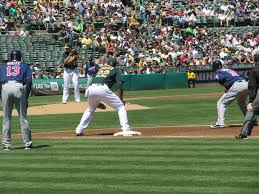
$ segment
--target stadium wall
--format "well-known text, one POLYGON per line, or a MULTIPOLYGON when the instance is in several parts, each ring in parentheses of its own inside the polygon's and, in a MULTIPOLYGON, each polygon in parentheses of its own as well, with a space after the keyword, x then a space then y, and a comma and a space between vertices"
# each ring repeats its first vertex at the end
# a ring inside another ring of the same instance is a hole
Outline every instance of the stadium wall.
MULTIPOLYGON (((182 73, 176 73, 154 74, 145 74, 131 75, 127 75, 123 76, 123 80, 125 81, 124 85, 124 89, 127 91, 144 90, 161 89, 178 88, 186 88, 187 86, 187 77, 185 72, 180 72, 182 73)), ((62 94, 63 88, 63 79, 61 78, 58 78, 54 79, 33 79, 32 95, 51 95, 62 94)), ((80 91, 84 91, 86 86, 86 78, 79 78, 79 83, 80 91)), ((73 88, 73 84, 71 82, 70 87, 72 92, 73 88)), ((116 85, 115 88, 116 90, 116 85)))

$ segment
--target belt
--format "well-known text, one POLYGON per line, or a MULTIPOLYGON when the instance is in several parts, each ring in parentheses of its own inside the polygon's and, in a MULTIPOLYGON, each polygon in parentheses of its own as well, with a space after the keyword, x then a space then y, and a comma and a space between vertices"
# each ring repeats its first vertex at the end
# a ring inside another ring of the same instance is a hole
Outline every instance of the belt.
POLYGON ((5 81, 1 83, 3 85, 7 83, 12 83, 10 82, 15 83, 19 83, 23 84, 23 82, 22 81, 14 80, 7 80, 9 81, 5 81))
POLYGON ((107 84, 101 83, 93 83, 95 84, 91 84, 91 86, 105 86, 107 84))
POLYGON ((78 67, 76 66, 72 67, 65 67, 65 69, 69 69, 73 70, 78 67))

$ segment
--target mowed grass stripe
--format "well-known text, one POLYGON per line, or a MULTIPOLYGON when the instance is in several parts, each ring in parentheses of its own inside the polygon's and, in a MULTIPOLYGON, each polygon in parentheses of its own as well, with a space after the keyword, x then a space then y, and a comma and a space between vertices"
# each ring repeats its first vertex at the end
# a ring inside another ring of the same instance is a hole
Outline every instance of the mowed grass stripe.
POLYGON ((133 184, 137 185, 146 186, 150 185, 151 180, 153 186, 172 186, 173 183, 178 186, 182 186, 187 185, 191 183, 193 187, 194 186, 204 187, 219 186, 219 187, 225 184, 229 186, 233 186, 237 188, 241 188, 244 186, 241 184, 246 184, 246 187, 250 187, 259 188, 257 184, 258 183, 253 176, 244 176, 245 180, 241 180, 237 177, 234 176, 229 178, 228 180, 223 180, 219 177, 215 177, 207 175, 194 175, 190 176, 182 175, 164 176, 164 177, 160 174, 154 175, 150 174, 143 174, 127 173, 123 174, 111 172, 112 173, 90 173, 86 174, 80 173, 69 174, 59 173, 54 174, 50 173, 39 173, 38 177, 36 173, 34 174, 25 173, 23 178, 22 173, 17 173, 18 177, 13 173, 9 173, 11 174, 6 178, 0 176, 4 180, 0 182, 7 182, 15 180, 20 183, 27 182, 36 183, 40 182, 36 179, 40 176, 41 178, 41 182, 48 183, 52 183, 69 182, 72 180, 79 183, 94 184, 103 180, 105 180, 105 184, 111 184, 124 182, 126 184, 133 184))
POLYGON ((31 171, 41 171, 60 172, 60 169, 62 169, 62 172, 71 172, 86 171, 90 169, 93 170, 108 170, 115 169, 121 171, 126 170, 124 171, 131 170, 141 170, 164 171, 173 170, 178 171, 207 172, 216 173, 221 172, 225 173, 240 172, 250 173, 257 172, 258 170, 257 166, 237 166, 231 165, 213 166, 216 168, 211 168, 211 165, 203 166, 205 165, 199 166, 195 164, 186 166, 173 164, 174 165, 170 165, 162 166, 159 164, 148 165, 142 164, 117 164, 111 163, 105 164, 88 164, 90 163, 83 164, 79 163, 73 164, 68 165, 63 163, 62 164, 58 164, 54 161, 46 163, 30 163, 32 164, 24 163, 18 163, 14 161, 8 163, 4 166, 0 166, 1 172, 5 170, 11 171, 15 171, 21 169, 25 169, 24 171, 30 170, 31 171))
MULTIPOLYGON (((53 146, 51 145, 48 147, 41 149, 42 151, 45 150, 58 151, 62 150, 73 151, 78 151, 97 150, 95 151, 102 150, 123 150, 127 151, 134 150, 138 151, 139 150, 145 151, 154 150, 160 151, 181 150, 198 150, 205 151, 218 150, 229 151, 238 150, 241 152, 247 150, 247 151, 251 151, 259 148, 259 144, 252 144, 250 143, 248 144, 241 142, 242 143, 234 142, 230 145, 226 145, 222 144, 214 145, 205 144, 201 145, 186 145, 183 143, 180 145, 176 145, 168 143, 167 145, 152 144, 152 143, 144 145, 132 144, 124 144, 124 145, 119 143, 111 145, 107 144, 102 145, 82 144, 60 145, 55 145, 53 146)), ((33 151, 37 151, 37 149, 33 149, 35 150, 30 150, 33 151)), ((14 148, 15 152, 20 150, 15 150, 15 146, 14 148)))
MULTIPOLYGON (((225 144, 224 142, 221 144, 192 144, 186 144, 183 142, 180 144, 176 144, 169 142, 166 144, 159 145, 161 144, 152 141, 152 142, 144 144, 132 143, 130 144, 126 142, 122 143, 119 140, 117 143, 109 144, 104 143, 94 144, 89 144, 86 139, 85 143, 79 143, 81 142, 76 143, 58 144, 52 145, 54 144, 45 144, 41 145, 36 142, 35 146, 43 146, 43 148, 30 150, 32 152, 59 152, 63 150, 66 151, 80 152, 91 151, 105 150, 106 151, 114 150, 118 151, 122 150, 126 152, 129 151, 153 151, 181 151, 179 150, 186 151, 192 150, 201 151, 226 151, 231 152, 238 151, 241 153, 248 151, 253 151, 259 149, 259 145, 258 140, 252 141, 236 141, 228 140, 232 144, 225 144)), ((22 151, 20 146, 14 143, 13 142, 13 147, 14 151, 18 153, 22 151)), ((68 139, 66 142, 70 142, 68 139)), ((145 142, 146 140, 141 139, 145 142)), ((76 140, 73 141, 76 142, 76 140)))
MULTIPOLYGON (((246 171, 248 172, 242 171, 225 172, 218 170, 219 171, 211 170, 213 171, 202 169, 204 170, 200 170, 182 169, 184 168, 178 169, 144 169, 146 168, 141 169, 137 168, 127 169, 120 167, 112 169, 95 169, 97 168, 89 169, 86 167, 82 169, 78 169, 73 168, 73 170, 79 170, 73 173, 71 170, 53 170, 53 168, 40 169, 20 168, 12 168, 10 167, 5 169, 1 169, 0 177, 6 177, 7 173, 9 178, 12 174, 17 174, 17 178, 22 175, 22 178, 34 176, 38 176, 42 178, 47 174, 52 175, 54 179, 56 174, 58 178, 58 176, 66 175, 70 174, 70 176, 85 176, 101 174, 99 175, 102 176, 102 174, 109 174, 110 178, 119 176, 132 177, 130 176, 143 177, 147 176, 152 179, 159 176, 175 177, 180 176, 186 176, 190 177, 197 176, 210 176, 206 179, 214 178, 217 179, 218 177, 227 175, 233 179, 233 176, 237 178, 236 181, 240 180, 240 176, 245 177, 243 178, 247 180, 251 176, 257 182, 256 178, 258 177, 258 170, 252 171, 246 171), (215 176, 211 177, 212 173, 215 176), (131 173, 133 175, 127 175, 131 173), (113 173, 116 172, 116 174, 113 173)), ((8 178, 4 179, 7 180, 8 178)))
MULTIPOLYGON (((71 139, 33 139, 34 145, 44 145, 57 148, 62 147, 68 148, 72 146, 88 146, 92 147, 95 146, 97 147, 116 146, 120 145, 121 147, 130 146, 137 146, 142 147, 149 146, 158 145, 157 148, 162 148, 170 146, 224 146, 226 147, 231 146, 238 145, 238 148, 245 146, 259 146, 259 141, 256 139, 241 140, 231 139, 223 139, 215 138, 217 139, 209 138, 211 139, 201 138, 197 138, 193 139, 189 138, 170 138, 172 137, 164 138, 151 138, 153 137, 142 139, 143 138, 138 139, 130 138, 131 137, 108 139, 90 139, 77 137, 77 138, 71 139)), ((21 142, 23 140, 12 140, 13 145, 22 145, 21 142)), ((176 129, 172 128, 172 132, 176 129)), ((154 130, 156 129, 151 129, 154 130)))
MULTIPOLYGON (((119 159, 120 161, 124 161, 133 156, 134 160, 149 159, 153 162, 158 160, 162 160, 166 162, 171 160, 175 162, 182 160, 184 161, 190 159, 194 162, 201 161, 205 159, 209 161, 214 161, 219 159, 217 158, 224 158, 222 162, 227 162, 233 160, 241 161, 245 162, 249 160, 259 160, 259 155, 255 155, 252 153, 247 152, 244 156, 242 153, 238 152, 229 154, 225 152, 213 154, 214 153, 205 154, 207 153, 199 153, 195 151, 189 152, 183 152, 179 153, 175 151, 167 154, 156 153, 154 150, 153 153, 133 153, 129 154, 121 153, 100 153, 97 151, 96 153, 82 152, 86 156, 84 158, 89 161, 95 160, 95 158, 99 160, 104 160, 104 161, 108 160, 119 159), (156 158, 157 160, 152 159, 156 158)), ((66 152, 62 153, 64 154, 60 153, 56 154, 55 156, 59 161, 64 159, 69 161, 74 160, 81 160, 82 156, 79 155, 82 153, 78 152, 70 154, 66 152)), ((35 154, 32 153, 27 155, 21 154, 17 155, 16 158, 17 160, 24 159, 24 160, 37 159, 39 160, 49 156, 49 153, 35 154)), ((7 160, 11 157, 4 155, 0 158, 3 160, 7 160)))
MULTIPOLYGON (((52 141, 48 139, 43 140, 39 139, 36 139, 33 141, 37 144, 46 144, 50 143, 55 142, 55 147, 62 146, 70 147, 71 146, 75 145, 75 146, 79 145, 80 146, 84 145, 95 146, 110 146, 114 145, 127 146, 135 145, 140 146, 153 145, 166 146, 170 145, 179 146, 183 145, 186 146, 199 146, 206 145, 213 146, 222 145, 227 146, 232 145, 232 147, 235 143, 242 147, 244 145, 259 146, 259 141, 256 139, 241 140, 231 139, 223 139, 215 138, 217 139, 210 138, 212 139, 197 138, 193 139, 189 138, 180 138, 182 139, 176 138, 164 138, 160 139, 156 138, 145 138, 144 140, 140 138, 141 139, 136 139, 128 137, 127 138, 101 139, 91 139, 83 138, 77 137, 79 138, 63 140, 58 140, 52 141)), ((19 140, 15 140, 12 142, 18 142, 19 144, 19 140)), ((172 128, 172 131, 174 131, 174 128, 172 128)), ((156 129, 151 129, 154 130, 156 129)))
MULTIPOLYGON (((157 157, 181 157, 187 155, 191 157, 201 157, 201 158, 209 156, 212 158, 215 157, 220 157, 231 158, 240 157, 240 156, 249 158, 250 157, 255 159, 259 159, 259 155, 255 156, 253 152, 247 152, 241 153, 240 150, 231 150, 230 149, 231 153, 225 151, 225 150, 221 151, 217 150, 212 152, 208 152, 207 150, 199 150, 198 152, 195 150, 191 151, 187 150, 186 151, 178 150, 170 150, 166 151, 162 150, 161 151, 149 150, 127 150, 127 152, 126 152, 122 150, 115 150, 111 149, 107 150, 96 150, 92 149, 94 150, 84 150, 83 152, 79 150, 78 151, 66 150, 59 150, 59 152, 55 152, 55 156, 57 157, 66 155, 73 156, 78 156, 78 154, 83 153, 87 156, 91 156, 95 155, 102 156, 108 156, 115 157, 117 156, 122 157, 129 156, 157 157)), ((32 152, 26 153, 26 154, 26 156, 34 156, 38 155, 43 156, 48 156, 51 152, 49 151, 47 152, 42 152, 38 153, 36 152, 32 152)), ((25 153, 19 152, 15 153, 16 156, 23 156, 25 155, 25 153)))
POLYGON ((6 182, 0 181, 0 188, 3 187, 3 188, 15 186, 18 189, 30 188, 34 189, 35 188, 39 189, 43 188, 53 188, 65 190, 70 190, 85 191, 95 189, 95 190, 106 191, 106 192, 116 190, 117 192, 121 191, 122 192, 126 191, 129 192, 135 192, 140 193, 150 191, 158 193, 164 193, 162 192, 171 193, 175 192, 180 193, 219 193, 223 191, 226 193, 245 193, 247 194, 255 192, 255 189, 250 187, 244 188, 228 186, 215 187, 211 186, 209 188, 205 187, 193 186, 190 184, 183 186, 155 186, 151 184, 147 185, 136 185, 135 183, 131 184, 126 182, 122 183, 121 182, 110 184, 101 184, 95 183, 97 184, 89 183, 82 184, 76 183, 71 184, 57 183, 44 183, 44 182, 36 184, 32 184, 31 182, 6 182))
MULTIPOLYGON (((244 161, 233 162, 229 161, 228 162, 206 161, 207 160, 191 161, 189 158, 184 161, 179 160, 175 161, 174 160, 165 162, 161 160, 152 161, 148 161, 148 159, 143 161, 137 160, 133 161, 123 160, 107 160, 103 161, 97 160, 93 160, 87 161, 87 159, 82 160, 78 160, 78 162, 77 163, 72 160, 67 161, 57 160, 51 162, 50 158, 45 160, 37 160, 37 163, 61 163, 69 165, 74 164, 74 165, 83 163, 92 164, 97 164, 95 163, 106 165, 104 164, 111 163, 112 161, 113 164, 122 165, 126 165, 129 163, 136 165, 140 163, 144 165, 172 165, 172 163, 173 163, 178 166, 178 165, 187 166, 191 165, 200 166, 200 165, 205 166, 216 167, 234 165, 239 166, 237 165, 252 166, 258 166, 258 160, 244 162, 244 161)), ((35 162, 35 159, 30 159, 22 161, 23 160, 17 160, 17 162, 22 163, 22 162, 31 163, 35 162)), ((7 163, 11 162, 11 160, 6 160, 3 162, 7 163)), ((221 158, 218 159, 221 160, 221 158)))
MULTIPOLYGON (((79 161, 81 162, 96 161, 96 160, 109 162, 112 161, 129 162, 141 161, 152 162, 160 162, 164 163, 171 162, 179 162, 181 161, 186 163, 191 162, 202 162, 200 163, 208 162, 212 162, 225 163, 230 162, 237 163, 242 162, 247 163, 251 162, 251 163, 259 161, 255 159, 251 161, 251 158, 242 158, 238 157, 233 160, 233 158, 222 158, 221 157, 220 162, 218 157, 213 158, 208 156, 202 157, 196 156, 195 158, 191 156, 187 155, 184 155, 180 157, 174 157, 170 156, 166 157, 161 157, 161 156, 153 158, 153 157, 133 156, 130 155, 126 156, 109 156, 91 155, 87 155, 87 157, 77 156, 67 156, 63 155, 65 156, 60 156, 58 157, 54 156, 56 161, 68 162, 79 161)), ((37 155, 37 156, 26 157, 24 156, 17 156, 14 158, 18 161, 21 161, 42 160, 46 159, 46 156, 37 155)), ((1 155, 1 160, 6 162, 11 159, 10 158, 9 156, 3 155, 2 157, 1 155)))

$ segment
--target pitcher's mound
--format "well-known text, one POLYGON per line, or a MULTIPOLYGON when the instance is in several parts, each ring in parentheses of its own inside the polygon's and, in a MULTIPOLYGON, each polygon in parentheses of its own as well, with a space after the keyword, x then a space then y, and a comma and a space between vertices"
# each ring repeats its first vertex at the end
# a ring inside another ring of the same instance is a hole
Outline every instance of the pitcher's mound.
MULTIPOLYGON (((87 107, 88 106, 87 102, 82 102, 78 103, 74 102, 69 102, 66 104, 61 104, 63 103, 57 104, 53 104, 45 105, 30 107, 28 109, 28 115, 38 115, 57 114, 64 114, 79 113, 83 113, 87 107)), ((133 104, 127 103, 126 105, 126 109, 129 110, 140 110, 149 109, 149 107, 142 106, 137 104, 133 104)), ((104 110, 102 110, 98 108, 96 110, 97 112, 101 112, 114 111, 112 108, 107 105, 105 106, 108 107, 104 110)), ((14 108, 13 113, 13 115, 17 116, 17 112, 14 108)), ((0 113, 1 117, 3 115, 2 110, 0 113)))

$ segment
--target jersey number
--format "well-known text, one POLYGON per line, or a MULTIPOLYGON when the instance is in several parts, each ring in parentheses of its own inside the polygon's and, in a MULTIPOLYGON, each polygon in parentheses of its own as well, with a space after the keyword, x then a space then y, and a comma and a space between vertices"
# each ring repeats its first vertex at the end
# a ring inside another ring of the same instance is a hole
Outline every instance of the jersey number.
POLYGON ((20 66, 7 66, 7 75, 8 77, 12 76, 16 76, 19 75, 20 71, 20 66))
POLYGON ((113 68, 113 67, 106 65, 102 67, 98 72, 96 76, 97 77, 106 77, 110 72, 113 68))

